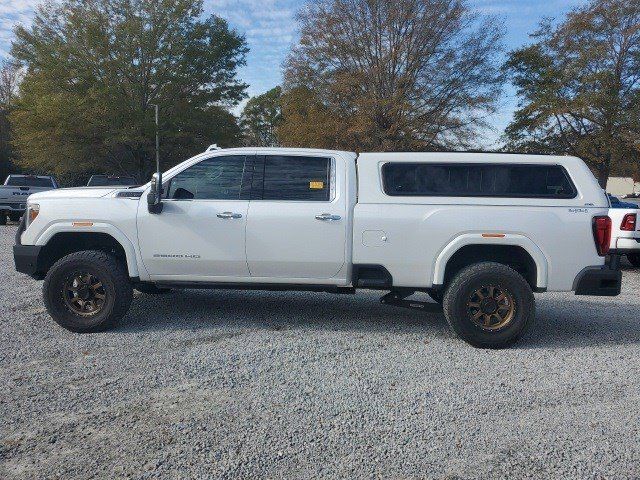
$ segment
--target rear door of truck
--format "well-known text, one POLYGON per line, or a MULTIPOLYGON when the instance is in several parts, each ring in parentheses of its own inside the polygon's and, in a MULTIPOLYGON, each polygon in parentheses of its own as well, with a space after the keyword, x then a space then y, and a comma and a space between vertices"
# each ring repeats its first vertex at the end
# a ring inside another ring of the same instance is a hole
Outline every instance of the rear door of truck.
POLYGON ((331 279, 343 276, 351 224, 349 215, 346 182, 347 170, 344 158, 321 153, 315 154, 302 151, 298 153, 279 153, 258 155, 254 174, 247 222, 246 249, 248 268, 252 277, 264 278, 299 279, 331 279))

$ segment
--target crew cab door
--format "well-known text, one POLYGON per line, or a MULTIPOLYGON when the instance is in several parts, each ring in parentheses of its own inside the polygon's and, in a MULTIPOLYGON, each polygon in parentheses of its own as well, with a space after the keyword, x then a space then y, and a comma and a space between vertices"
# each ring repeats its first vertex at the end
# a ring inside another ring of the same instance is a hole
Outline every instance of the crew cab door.
POLYGON ((159 214, 149 214, 144 200, 140 204, 137 221, 139 244, 143 262, 152 280, 201 281, 229 281, 249 275, 245 252, 245 233, 248 209, 248 191, 244 194, 243 185, 249 187, 251 179, 245 175, 245 167, 254 157, 242 155, 220 155, 207 158, 185 169, 164 183, 163 211, 159 214))
POLYGON ((345 180, 343 160, 320 156, 287 154, 283 155, 258 155, 257 159, 247 223, 246 254, 251 277, 262 278, 285 278, 291 281, 298 279, 331 279, 338 275, 345 262, 346 235, 349 225, 344 184, 345 180))

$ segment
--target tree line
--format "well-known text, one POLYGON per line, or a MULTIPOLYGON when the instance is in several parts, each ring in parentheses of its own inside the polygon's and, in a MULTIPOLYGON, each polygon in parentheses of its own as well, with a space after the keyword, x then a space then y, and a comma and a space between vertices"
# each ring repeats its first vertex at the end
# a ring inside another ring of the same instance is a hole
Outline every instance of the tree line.
POLYGON ((489 131, 489 118, 496 112, 507 81, 516 87, 518 106, 501 139, 505 151, 576 155, 588 162, 604 187, 609 174, 640 176, 640 0, 591 0, 555 22, 543 21, 527 46, 505 53, 503 42, 504 30, 497 18, 480 15, 463 0, 320 0, 308 3, 297 15, 300 36, 284 63, 282 85, 248 100, 238 119, 231 113, 247 96, 247 85, 238 79, 238 69, 245 64, 248 47, 245 37, 217 15, 204 16, 202 0, 65 0, 38 6, 31 26, 15 28, 10 60, 0 66, 0 174, 14 168, 39 173, 52 173, 72 184, 92 173, 133 174, 144 181, 154 169, 154 105, 160 105, 163 168, 169 167, 215 143, 223 147, 243 145, 312 147, 366 151, 430 151, 478 148, 489 131))

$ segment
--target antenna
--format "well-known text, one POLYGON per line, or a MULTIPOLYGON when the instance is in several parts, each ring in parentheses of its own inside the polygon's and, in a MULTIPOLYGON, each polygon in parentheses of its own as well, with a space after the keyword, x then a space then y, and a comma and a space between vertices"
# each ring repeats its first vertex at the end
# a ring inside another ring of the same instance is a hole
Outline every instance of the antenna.
POLYGON ((158 175, 159 195, 163 194, 162 193, 162 174, 160 166, 160 154, 159 147, 160 149, 159 138, 159 105, 154 103, 155 115, 155 136, 156 158, 156 171, 158 175))

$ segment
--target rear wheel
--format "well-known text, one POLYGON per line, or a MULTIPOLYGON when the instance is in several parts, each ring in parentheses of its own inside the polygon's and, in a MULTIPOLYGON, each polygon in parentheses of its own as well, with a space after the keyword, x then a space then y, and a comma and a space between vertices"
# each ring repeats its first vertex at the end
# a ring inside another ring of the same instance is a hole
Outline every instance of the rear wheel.
POLYGON ((532 322, 535 316, 535 301, 530 286, 520 274, 506 265, 492 262, 483 262, 466 267, 457 274, 446 289, 443 301, 443 308, 446 319, 451 329, 460 337, 468 343, 478 348, 505 348, 516 342, 532 322))
POLYGON ((47 273, 43 286, 43 294, 46 307, 49 313, 58 324, 71 331, 80 333, 101 331, 113 327, 127 312, 132 300, 132 287, 124 266, 113 256, 104 252, 91 250, 72 253, 58 260, 47 273))
POLYGON ((633 254, 627 254, 627 258, 630 263, 635 267, 640 267, 640 253, 635 253, 633 254))

